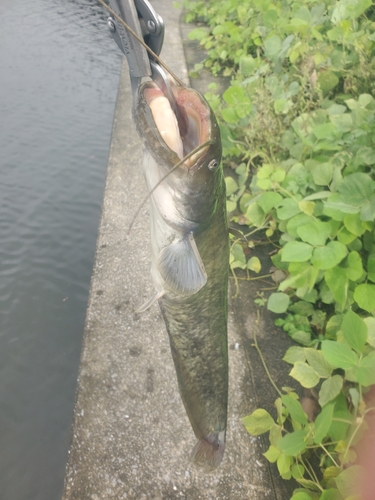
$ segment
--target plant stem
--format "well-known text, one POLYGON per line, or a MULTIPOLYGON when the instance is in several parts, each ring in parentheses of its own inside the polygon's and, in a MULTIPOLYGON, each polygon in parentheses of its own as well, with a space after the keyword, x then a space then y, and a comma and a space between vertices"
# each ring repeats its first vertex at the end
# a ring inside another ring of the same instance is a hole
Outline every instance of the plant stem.
POLYGON ((332 421, 334 421, 346 423, 350 425, 354 424, 353 423, 353 421, 351 421, 339 418, 332 418, 332 421))
POLYGON ((354 438, 357 433, 363 422, 362 419, 361 421, 356 427, 351 436, 345 451, 342 461, 343 464, 345 464, 345 460, 354 438))
MULTIPOLYGON (((268 277, 271 277, 271 274, 266 274, 268 275, 257 276, 259 277, 247 278, 243 278, 239 277, 235 278, 239 281, 241 280, 244 281, 254 281, 261 280, 268 277)), ((271 288, 274 289, 274 288, 275 287, 271 288)))
POLYGON ((259 311, 257 311, 257 320, 255 325, 254 334, 254 343, 253 345, 256 349, 258 353, 264 368, 269 379, 272 385, 281 398, 282 394, 276 385, 269 371, 262 353, 260 349, 257 340, 256 333, 258 326, 260 317, 259 311))
MULTIPOLYGON (((309 445, 308 444, 307 449, 313 449, 320 448, 321 446, 321 444, 316 444, 318 445, 309 445)), ((335 441, 331 442, 326 442, 325 445, 327 446, 332 445, 336 445, 340 442, 338 441, 335 441)))
POLYGON ((234 268, 230 268, 233 276, 233 278, 235 281, 236 291, 232 298, 236 298, 238 295, 239 290, 238 281, 237 277, 233 269, 234 268))
POLYGON ((334 459, 330 453, 325 447, 324 445, 320 443, 320 446, 328 456, 334 464, 336 467, 340 468, 340 467, 334 459))

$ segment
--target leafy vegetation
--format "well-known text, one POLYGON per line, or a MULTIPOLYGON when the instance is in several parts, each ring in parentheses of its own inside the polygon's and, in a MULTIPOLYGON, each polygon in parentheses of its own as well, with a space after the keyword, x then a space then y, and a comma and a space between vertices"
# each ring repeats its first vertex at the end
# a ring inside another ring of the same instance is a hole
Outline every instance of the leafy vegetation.
MULTIPOLYGON (((354 448, 367 428, 366 420, 375 409, 371 388, 375 383, 375 103, 373 96, 375 81, 375 15, 371 0, 309 0, 247 0, 199 1, 184 0, 188 20, 205 23, 191 32, 191 38, 197 39, 206 50, 207 58, 195 67, 195 73, 204 68, 231 78, 231 84, 221 97, 212 83, 206 96, 219 119, 223 138, 224 162, 232 170, 226 179, 229 219, 241 225, 248 238, 256 233, 275 245, 272 276, 277 285, 267 300, 267 309, 282 315, 276 321, 297 344, 287 351, 283 360, 292 365, 290 375, 312 394, 309 402, 299 400, 297 394, 289 388, 278 389, 275 418, 261 408, 243 420, 247 430, 254 435, 269 432, 270 446, 265 455, 270 462, 275 462, 283 479, 294 478, 301 486, 293 495, 293 500, 353 500, 358 497, 350 484, 359 472, 354 448), (318 460, 319 470, 311 466, 311 459, 318 460)), ((238 239, 232 243, 231 268, 257 274, 262 270, 258 258, 248 258, 249 242, 238 239)), ((263 295, 256 300, 259 306, 266 304, 263 295)))

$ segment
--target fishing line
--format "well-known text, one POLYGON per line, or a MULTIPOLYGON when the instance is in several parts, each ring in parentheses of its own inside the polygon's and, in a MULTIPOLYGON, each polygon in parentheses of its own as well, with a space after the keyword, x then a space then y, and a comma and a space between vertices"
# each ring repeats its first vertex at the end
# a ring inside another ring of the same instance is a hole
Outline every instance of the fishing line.
POLYGON ((149 53, 164 69, 168 71, 168 72, 181 86, 185 87, 185 85, 172 71, 159 57, 144 41, 143 39, 139 37, 129 25, 112 9, 102 0, 97 1, 116 18, 132 35, 149 53))
POLYGON ((189 153, 179 162, 171 168, 166 175, 165 174, 141 202, 136 212, 132 219, 127 232, 127 236, 129 235, 133 225, 143 206, 146 203, 153 193, 165 179, 179 167, 188 159, 205 147, 214 144, 214 140, 207 140, 189 153))

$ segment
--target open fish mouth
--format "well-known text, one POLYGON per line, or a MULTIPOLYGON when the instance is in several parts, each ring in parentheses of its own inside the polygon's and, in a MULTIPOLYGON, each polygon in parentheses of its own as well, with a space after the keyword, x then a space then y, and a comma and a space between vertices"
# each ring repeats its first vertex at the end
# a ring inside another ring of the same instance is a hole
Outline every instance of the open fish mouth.
MULTIPOLYGON (((209 140, 213 139, 214 127, 218 128, 216 122, 213 124, 212 119, 213 115, 208 105, 201 97, 198 93, 191 89, 173 85, 173 93, 175 100, 172 107, 170 102, 161 89, 153 83, 149 82, 143 87, 143 97, 144 101, 151 112, 155 128, 163 143, 182 160, 187 155, 200 145, 209 140)), ((184 161, 182 167, 188 168, 189 172, 193 172, 201 167, 207 155, 210 146, 208 145, 184 161)))

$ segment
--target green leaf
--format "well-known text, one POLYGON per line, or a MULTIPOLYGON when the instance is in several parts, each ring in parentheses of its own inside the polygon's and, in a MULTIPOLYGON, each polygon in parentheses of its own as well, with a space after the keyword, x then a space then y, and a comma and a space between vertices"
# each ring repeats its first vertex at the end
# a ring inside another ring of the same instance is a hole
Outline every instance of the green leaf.
POLYGON ((330 337, 334 337, 335 339, 336 333, 339 329, 340 329, 342 321, 342 315, 333 315, 328 321, 326 325, 326 334, 330 337))
POLYGON ((287 409, 292 419, 299 423, 303 425, 307 424, 308 422, 307 416, 303 410, 300 402, 289 395, 282 395, 281 398, 282 402, 287 409))
POLYGON ((290 241, 283 247, 281 260, 284 262, 304 262, 310 259, 313 251, 313 247, 307 243, 295 241, 290 241))
MULTIPOLYGON (((317 301, 318 297, 318 291, 315 289, 309 289, 306 284, 304 286, 297 288, 296 293, 297 297, 314 304, 317 301)), ((318 273, 319 272, 316 272, 316 274, 314 278, 314 284, 318 273)), ((319 271, 315 268, 311 268, 313 269, 317 271, 319 271)))
POLYGON ((318 191, 320 192, 316 192, 308 196, 304 197, 304 200, 321 200, 327 198, 331 196, 331 193, 328 191, 318 191))
POLYGON ((275 168, 274 172, 271 175, 271 179, 275 182, 276 182, 280 183, 284 181, 286 174, 285 170, 282 168, 275 168))
POLYGON ((272 61, 276 61, 277 58, 281 51, 282 45, 282 43, 280 37, 276 35, 274 35, 264 41, 264 48, 266 57, 267 57, 272 61))
POLYGON ((310 345, 311 343, 311 337, 310 333, 301 330, 291 333, 290 335, 291 337, 294 341, 306 346, 310 345))
POLYGON ((324 340, 321 345, 322 352, 327 362, 332 366, 337 368, 348 369, 357 366, 358 362, 358 358, 357 354, 352 351, 347 345, 334 341, 328 340, 324 340))
POLYGON ((353 234, 357 236, 361 236, 365 231, 365 229, 362 224, 359 213, 354 213, 356 214, 347 214, 344 218, 344 224, 347 230, 353 234))
POLYGON ((371 386, 369 385, 375 384, 375 353, 374 351, 369 354, 360 360, 359 365, 355 373, 358 382, 362 385, 366 387, 371 386))
POLYGON ((297 480, 303 477, 305 472, 305 469, 303 465, 298 463, 294 465, 291 468, 292 477, 297 480))
POLYGON ((340 185, 339 184, 338 190, 341 195, 343 200, 350 205, 359 206, 363 205, 366 199, 369 199, 374 191, 375 187, 375 183, 368 174, 362 173, 354 173, 344 178, 340 185))
POLYGON ((333 369, 325 359, 322 352, 317 350, 313 348, 305 348, 305 353, 307 360, 310 365, 320 377, 326 378, 331 375, 333 369))
MULTIPOLYGON (((301 347, 295 346, 291 346, 286 352, 283 358, 282 359, 287 362, 291 364, 293 364, 297 361, 305 362, 306 358, 305 349, 301 347)), ((375 322, 375 317, 374 319, 374 324, 375 322)))
POLYGON ((323 214, 330 216, 335 220, 341 221, 344 217, 344 213, 358 213, 360 210, 360 208, 348 203, 346 199, 338 193, 333 193, 324 203, 324 207, 323 214))
POLYGON ((225 180, 226 188, 226 192, 227 196, 229 196, 234 193, 238 190, 238 185, 236 181, 231 177, 226 177, 225 180))
POLYGON ((228 199, 226 200, 226 204, 227 212, 229 213, 235 211, 237 207, 237 203, 234 201, 228 199))
MULTIPOLYGON (((312 172, 314 183, 319 186, 325 186, 329 185, 332 179, 333 175, 333 171, 334 169, 332 163, 320 163, 314 167, 312 172)), ((330 192, 325 192, 325 197, 330 192)))
POLYGON ((336 266, 344 259, 347 254, 347 247, 341 243, 337 241, 330 241, 326 246, 317 248, 314 251, 311 261, 314 265, 320 269, 325 270, 330 269, 336 266))
POLYGON ((302 386, 306 388, 311 388, 315 386, 319 383, 319 376, 311 366, 303 362, 297 361, 294 365, 293 369, 291 370, 290 375, 298 381, 299 381, 302 386))
POLYGON ((233 245, 231 252, 230 265, 232 269, 237 268, 245 269, 246 267, 246 259, 242 246, 237 243, 233 245))
POLYGON ((312 133, 319 139, 324 139, 331 135, 335 133, 336 129, 336 128, 332 123, 328 122, 328 123, 321 124, 316 126, 312 129, 312 133))
POLYGON ((259 207, 257 203, 253 203, 248 206, 246 213, 246 216, 255 227, 259 227, 263 224, 264 218, 264 214, 263 210, 259 207))
POLYGON ((269 434, 269 436, 270 444, 276 447, 277 447, 277 444, 282 435, 282 429, 280 425, 274 424, 271 428, 269 434))
POLYGON ((362 207, 360 211, 360 217, 362 221, 373 221, 375 217, 375 195, 372 195, 369 200, 366 200, 362 207))
POLYGON ((339 80, 337 76, 332 71, 328 70, 326 70, 319 74, 318 81, 322 90, 325 92, 328 92, 334 88, 339 82, 339 80))
POLYGON ((277 217, 281 220, 286 220, 301 212, 298 202, 290 198, 285 198, 279 205, 277 209, 277 217))
POLYGON ((357 389, 352 387, 352 388, 349 389, 349 395, 350 393, 352 403, 355 409, 358 410, 358 408, 361 397, 358 390, 357 389))
POLYGON ((367 9, 371 7, 372 3, 371 0, 350 0, 352 1, 347 1, 347 9, 346 9, 349 17, 353 19, 355 19, 362 15, 367 9))
POLYGON ((375 282, 375 256, 374 254, 370 254, 372 255, 369 255, 367 263, 368 279, 373 282, 375 282))
POLYGON ((315 202, 311 201, 310 201, 303 200, 299 201, 298 205, 301 211, 302 212, 310 216, 314 213, 315 207, 315 202))
MULTIPOLYGON (((307 488, 312 492, 313 491, 317 492, 320 491, 319 487, 315 481, 309 480, 304 478, 300 478, 299 480, 298 478, 298 483, 307 488)), ((312 498, 317 499, 315 498, 317 497, 312 495, 312 498)))
POLYGON ((308 224, 312 221, 312 217, 307 215, 303 213, 300 213, 288 220, 286 228, 288 233, 295 239, 298 235, 297 230, 300 226, 308 224))
MULTIPOLYGON (((246 56, 242 56, 239 62, 240 69, 240 73, 244 76, 249 76, 256 70, 258 66, 258 62, 257 59, 255 59, 250 55, 246 56)), ((216 28, 219 27, 218 25, 216 28)))
POLYGON ((278 205, 279 205, 283 198, 282 197, 279 193, 273 192, 265 192, 264 194, 263 192, 257 203, 263 210, 266 215, 273 208, 278 205))
POLYGON ((275 422, 271 416, 266 410, 262 409, 257 409, 251 414, 241 419, 248 433, 255 436, 262 434, 266 432, 272 428, 275 422))
POLYGON ((331 488, 329 489, 324 491, 320 497, 319 500, 342 500, 342 497, 338 490, 335 488, 331 488))
POLYGON ((299 237, 305 242, 310 244, 314 246, 320 246, 325 245, 326 241, 329 236, 331 232, 331 228, 329 223, 316 220, 297 227, 296 231, 299 237))
POLYGON ((348 405, 346 397, 341 390, 334 400, 334 413, 333 418, 337 419, 337 421, 333 421, 328 433, 330 438, 334 441, 346 440, 348 429, 351 424, 338 419, 347 420, 349 422, 353 422, 353 416, 348 409, 348 405))
POLYGON ((259 168, 257 172, 257 178, 260 179, 266 179, 270 177, 274 170, 274 166, 271 164, 263 164, 262 167, 259 168))
POLYGON ((365 318, 364 321, 367 327, 368 331, 367 338, 367 342, 373 347, 375 347, 375 318, 373 317, 367 317, 369 318, 365 318))
POLYGON ((293 312, 298 315, 307 316, 307 317, 313 315, 314 311, 314 308, 312 304, 301 300, 292 304, 289 308, 290 311, 293 312))
POLYGON ((289 100, 285 98, 280 98, 282 99, 276 99, 274 102, 274 109, 276 114, 287 114, 290 110, 292 106, 292 101, 289 100))
POLYGON ((257 273, 259 273, 261 269, 261 263, 258 257, 254 256, 252 257, 251 257, 247 263, 247 268, 257 273))
POLYGON ((191 40, 195 40, 193 39, 199 40, 203 39, 207 34, 208 32, 207 28, 196 28, 189 32, 188 37, 191 40))
POLYGON ((353 281, 360 279, 363 273, 362 260, 358 252, 354 251, 350 252, 347 258, 347 262, 346 273, 348 278, 353 281))
POLYGON ((344 315, 341 327, 345 339, 348 344, 355 350, 360 353, 363 352, 364 347, 367 339, 367 327, 364 321, 355 313, 351 309, 344 315))
POLYGON ((314 424, 314 443, 320 444, 326 436, 328 432, 332 422, 333 413, 334 409, 334 404, 327 404, 322 410, 317 417, 314 424))
POLYGON ((333 375, 333 376, 325 380, 322 384, 321 388, 319 392, 319 403, 321 407, 324 407, 327 403, 335 398, 340 392, 342 388, 343 384, 343 378, 339 375, 333 375))
POLYGON ((234 107, 230 106, 226 106, 228 107, 222 108, 222 116, 226 123, 234 124, 237 123, 239 120, 239 118, 234 107))
POLYGON ((250 100, 249 99, 243 86, 235 85, 231 85, 223 94, 223 98, 226 103, 231 105, 235 105, 239 104, 246 103, 250 100))
POLYGON ((272 463, 276 462, 279 457, 281 452, 280 451, 279 449, 272 445, 270 445, 269 449, 263 454, 267 459, 270 463, 272 463))
POLYGON ((278 447, 281 451, 287 455, 296 457, 295 456, 299 455, 302 451, 306 449, 307 444, 305 441, 308 432, 307 429, 302 429, 290 433, 283 436, 278 442, 278 447))
POLYGON ((346 231, 348 230, 344 227, 339 233, 337 236, 339 242, 345 245, 348 245, 353 242, 356 238, 356 236, 348 231, 346 231))
POLYGON ((356 287, 354 291, 354 299, 361 308, 371 313, 375 308, 375 285, 369 284, 361 284, 356 287))
POLYGON ((291 456, 286 455, 285 453, 281 453, 277 461, 277 465, 279 473, 283 479, 290 479, 291 477, 290 467, 292 466, 293 462, 293 457, 291 456))
POLYGON ((287 309, 290 301, 290 299, 288 295, 284 293, 280 292, 275 292, 277 293, 273 293, 269 296, 267 305, 267 309, 275 313, 280 314, 286 312, 287 309))
POLYGON ((312 500, 312 495, 311 497, 308 493, 301 491, 296 493, 291 497, 291 499, 289 500, 312 500))
POLYGON ((353 465, 342 471, 335 479, 336 484, 338 489, 345 499, 350 495, 358 494, 358 485, 362 484, 364 470, 361 466, 357 465, 353 465))
POLYGON ((332 293, 335 300, 339 303, 342 308, 345 306, 347 300, 348 286, 348 279, 346 274, 346 270, 340 267, 334 267, 336 268, 329 269, 324 273, 325 280, 329 288, 332 293))

